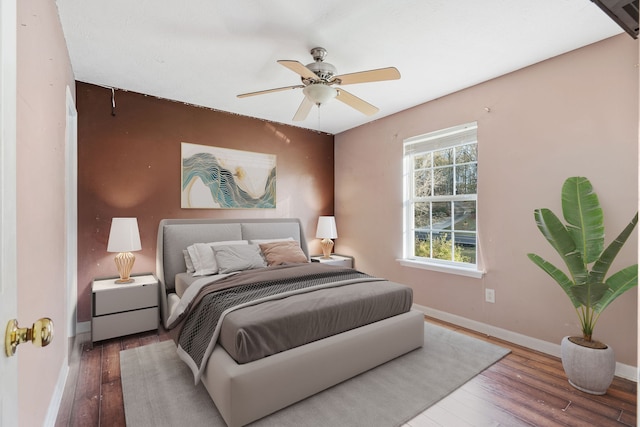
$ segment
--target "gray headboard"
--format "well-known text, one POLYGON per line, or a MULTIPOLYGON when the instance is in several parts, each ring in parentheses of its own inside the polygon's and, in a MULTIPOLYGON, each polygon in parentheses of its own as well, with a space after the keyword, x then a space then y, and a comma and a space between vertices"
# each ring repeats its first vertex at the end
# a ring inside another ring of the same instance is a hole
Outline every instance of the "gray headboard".
POLYGON ((167 320, 167 294, 173 292, 175 275, 187 271, 182 250, 195 243, 205 243, 219 241, 285 238, 291 237, 298 241, 305 254, 309 257, 307 244, 300 220, 296 218, 274 218, 270 219, 164 219, 160 221, 158 229, 156 260, 156 274, 158 278, 160 287, 160 305, 163 322, 167 320))

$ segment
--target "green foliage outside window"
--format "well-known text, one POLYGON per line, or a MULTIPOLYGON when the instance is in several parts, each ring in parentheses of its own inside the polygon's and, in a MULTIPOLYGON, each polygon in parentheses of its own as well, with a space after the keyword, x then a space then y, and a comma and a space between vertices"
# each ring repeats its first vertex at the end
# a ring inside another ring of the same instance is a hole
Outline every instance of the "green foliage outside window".
POLYGON ((415 256, 422 257, 446 260, 453 260, 457 262, 464 262, 468 263, 471 262, 471 258, 465 255, 464 255, 462 246, 453 245, 453 258, 452 255, 452 246, 450 240, 443 236, 433 238, 433 255, 431 255, 429 240, 416 240, 415 245, 415 256))

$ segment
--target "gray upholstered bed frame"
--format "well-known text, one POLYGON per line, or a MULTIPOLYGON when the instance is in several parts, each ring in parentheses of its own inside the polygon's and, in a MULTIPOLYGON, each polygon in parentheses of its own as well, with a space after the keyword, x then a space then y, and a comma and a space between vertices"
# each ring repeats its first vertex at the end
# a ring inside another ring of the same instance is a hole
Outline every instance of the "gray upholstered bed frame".
MULTIPOLYGON (((423 345, 424 316, 420 311, 412 311, 336 335, 246 364, 237 364, 220 346, 216 346, 207 364, 202 381, 226 423, 233 427, 247 424, 423 345)), ((186 268, 182 251, 192 243, 234 240, 266 239, 292 237, 299 241, 304 252, 309 256, 303 230, 299 219, 165 219, 160 222, 158 233, 156 271, 160 285, 160 304, 162 320, 165 326, 172 309, 179 299, 173 292, 175 274, 184 272, 186 268)))

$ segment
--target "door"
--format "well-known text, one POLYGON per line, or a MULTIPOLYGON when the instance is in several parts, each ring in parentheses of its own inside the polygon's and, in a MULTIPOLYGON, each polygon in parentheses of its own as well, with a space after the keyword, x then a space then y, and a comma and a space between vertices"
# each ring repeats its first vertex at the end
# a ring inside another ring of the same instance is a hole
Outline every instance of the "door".
MULTIPOLYGON (((16 23, 17 19, 16 0, 0 0, 0 201, 0 333, 4 339, 7 322, 17 317, 17 266, 16 253, 17 249, 16 234, 16 65, 16 23)), ((18 416, 17 357, 7 357, 3 345, 0 356, 0 427, 18 426, 18 416)))

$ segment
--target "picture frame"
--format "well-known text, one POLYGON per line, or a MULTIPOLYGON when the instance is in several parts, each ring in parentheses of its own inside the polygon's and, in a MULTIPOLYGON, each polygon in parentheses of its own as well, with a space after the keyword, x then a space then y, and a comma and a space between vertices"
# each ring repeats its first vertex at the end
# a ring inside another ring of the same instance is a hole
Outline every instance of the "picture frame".
POLYGON ((181 207, 185 209, 274 209, 276 205, 276 155, 181 142, 181 207))

